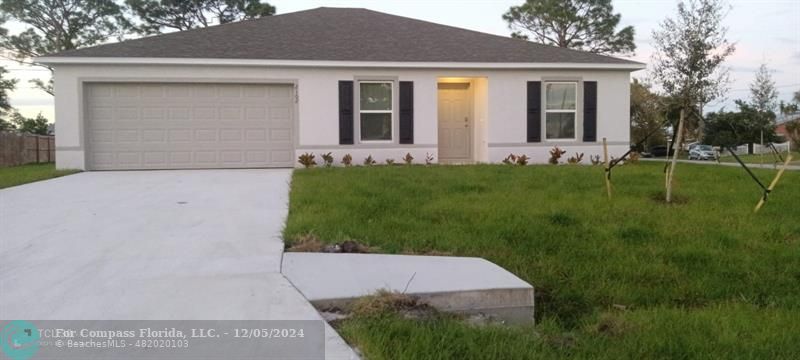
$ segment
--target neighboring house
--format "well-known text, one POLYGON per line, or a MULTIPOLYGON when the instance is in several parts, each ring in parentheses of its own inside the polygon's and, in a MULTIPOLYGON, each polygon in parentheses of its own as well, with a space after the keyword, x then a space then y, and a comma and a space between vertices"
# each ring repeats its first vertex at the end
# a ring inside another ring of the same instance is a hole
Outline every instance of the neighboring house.
POLYGON ((783 114, 779 116, 776 120, 776 124, 775 133, 783 138, 787 140, 790 139, 789 132, 787 128, 787 124, 794 122, 800 122, 800 112, 789 114, 783 114))
POLYGON ((344 154, 351 154, 356 165, 369 155, 381 162, 389 157, 399 161, 408 152, 420 163, 430 153, 439 163, 499 162, 510 153, 530 155, 533 162, 545 162, 552 146, 589 155, 602 154, 601 138, 607 138, 611 155, 619 156, 629 148, 629 72, 645 68, 641 63, 487 34, 361 9, 323 8, 132 40, 55 54, 36 59, 54 68, 58 167, 94 170, 115 169, 293 167, 301 153, 333 153, 337 164, 344 154))

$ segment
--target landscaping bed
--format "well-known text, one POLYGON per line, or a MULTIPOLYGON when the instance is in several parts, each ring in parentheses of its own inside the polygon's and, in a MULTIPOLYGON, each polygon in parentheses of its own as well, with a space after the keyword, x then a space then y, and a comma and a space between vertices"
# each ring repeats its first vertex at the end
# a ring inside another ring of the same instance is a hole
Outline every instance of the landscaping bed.
MULTIPOLYGON (((345 338, 372 359, 479 358, 677 358, 698 357, 793 358, 800 352, 800 172, 788 171, 760 213, 752 214, 761 192, 743 169, 680 164, 676 171, 677 205, 660 201, 664 183, 663 164, 643 163, 614 168, 614 199, 606 198, 602 168, 594 166, 528 166, 490 165, 460 166, 387 166, 305 169, 294 172, 289 215, 284 233, 286 240, 314 238, 324 243, 342 243, 348 239, 385 253, 434 253, 484 257, 512 272, 536 287, 536 327, 476 326, 448 314, 413 319, 393 311, 356 315, 335 324, 345 338)), ((775 175, 774 170, 753 170, 766 184, 775 175)))

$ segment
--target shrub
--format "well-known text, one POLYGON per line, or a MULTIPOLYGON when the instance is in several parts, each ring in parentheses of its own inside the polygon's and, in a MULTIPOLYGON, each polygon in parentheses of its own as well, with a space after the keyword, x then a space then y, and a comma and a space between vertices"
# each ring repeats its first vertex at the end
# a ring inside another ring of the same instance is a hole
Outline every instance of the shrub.
POLYGON ((341 163, 346 167, 348 167, 352 165, 352 156, 349 154, 347 154, 343 156, 341 163))
POLYGON ((593 155, 595 156, 590 156, 590 160, 593 166, 594 165, 598 165, 602 164, 601 160, 600 159, 600 155, 593 155))
POLYGON ((568 160, 567 160, 569 164, 579 164, 582 160, 584 156, 584 153, 580 153, 580 154, 576 152, 576 155, 573 157, 568 158, 568 160))
POLYGON ((505 164, 510 165, 514 165, 517 161, 517 156, 513 154, 509 154, 502 162, 505 164))
POLYGON ((321 155, 325 167, 331 167, 333 163, 334 160, 332 155, 331 152, 327 152, 329 153, 323 154, 321 155))
POLYGON ((393 165, 395 162, 395 160, 390 158, 388 159, 385 160, 385 161, 387 165, 393 165))
POLYGON ((426 165, 430 165, 432 164, 434 159, 433 155, 426 153, 426 157, 425 161, 426 165))
POLYGON ((298 159, 298 163, 302 164, 305 168, 309 168, 315 166, 316 164, 315 160, 315 155, 312 153, 305 153, 301 155, 300 155, 298 159))
POLYGON ((566 152, 566 150, 562 150, 557 146, 554 147, 554 148, 549 151, 551 158, 547 161, 551 164, 555 165, 559 164, 559 160, 566 152))
POLYGON ((516 164, 522 166, 523 166, 527 165, 530 158, 528 157, 526 156, 528 155, 522 154, 524 155, 517 156, 516 164))
POLYGON ((367 155, 369 156, 363 160, 365 161, 362 163, 366 166, 371 166, 375 164, 376 164, 376 162, 371 155, 367 155))
POLYGON ((406 165, 410 165, 413 163, 414 157, 409 153, 407 153, 403 159, 403 160, 406 165))

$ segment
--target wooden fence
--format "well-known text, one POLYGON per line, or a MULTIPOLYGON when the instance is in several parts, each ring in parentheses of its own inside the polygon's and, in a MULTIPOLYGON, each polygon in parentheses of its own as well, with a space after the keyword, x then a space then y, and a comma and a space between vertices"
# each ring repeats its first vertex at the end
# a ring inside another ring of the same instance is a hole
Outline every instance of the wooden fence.
POLYGON ((0 167, 20 165, 31 163, 46 163, 55 161, 55 137, 51 136, 27 134, 22 134, 11 132, 0 132, 0 167))

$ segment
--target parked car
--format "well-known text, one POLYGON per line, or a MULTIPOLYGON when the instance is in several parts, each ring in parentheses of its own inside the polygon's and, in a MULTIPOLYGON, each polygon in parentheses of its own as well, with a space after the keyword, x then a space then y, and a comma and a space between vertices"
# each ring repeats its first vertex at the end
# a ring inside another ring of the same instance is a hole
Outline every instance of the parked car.
POLYGON ((717 160, 717 152, 709 145, 697 145, 692 148, 689 153, 689 160, 717 160))
MULTIPOLYGON (((649 148, 647 152, 647 157, 663 157, 667 156, 668 149, 668 145, 654 145, 649 148)), ((674 154, 674 150, 670 150, 669 153, 670 156, 674 154)))

